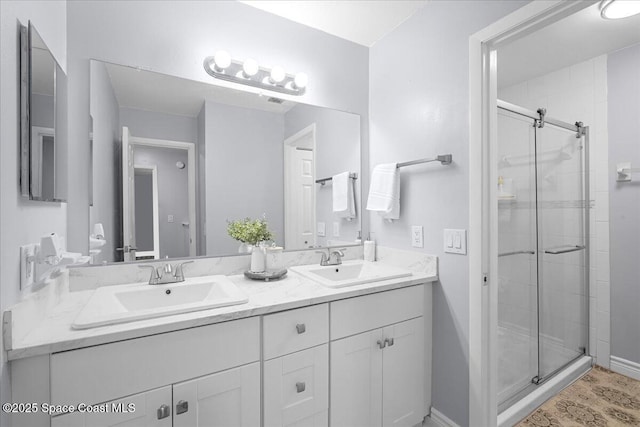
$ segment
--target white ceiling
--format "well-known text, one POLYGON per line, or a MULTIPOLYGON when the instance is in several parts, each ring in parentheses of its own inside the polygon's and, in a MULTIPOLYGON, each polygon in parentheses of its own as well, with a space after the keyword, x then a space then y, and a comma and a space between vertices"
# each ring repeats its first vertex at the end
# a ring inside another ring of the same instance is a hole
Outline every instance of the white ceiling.
POLYGON ((582 10, 541 30, 498 49, 498 87, 507 87, 616 50, 640 42, 640 15, 617 20, 605 20, 600 17, 598 2, 592 6, 582 10))
POLYGON ((205 99, 224 104, 283 114, 297 104, 288 100, 281 104, 268 102, 269 97, 249 92, 236 90, 206 83, 114 64, 105 63, 117 99, 120 106, 148 111, 165 112, 163 113, 192 117, 196 117, 199 113, 205 99))
POLYGON ((411 16, 425 4, 428 0, 343 0, 339 1, 321 0, 308 0, 298 1, 292 0, 270 1, 265 0, 251 1, 240 0, 240 2, 350 41, 369 47, 382 38, 411 16))

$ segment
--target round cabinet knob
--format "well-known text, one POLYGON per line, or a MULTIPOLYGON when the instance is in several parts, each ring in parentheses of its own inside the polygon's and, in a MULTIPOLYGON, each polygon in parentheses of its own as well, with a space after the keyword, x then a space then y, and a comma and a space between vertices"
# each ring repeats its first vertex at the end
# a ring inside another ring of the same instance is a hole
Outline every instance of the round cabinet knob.
POLYGON ((305 391, 306 387, 306 386, 305 382, 298 382, 297 381, 296 386, 297 393, 301 393, 305 391))
POLYGON ((157 419, 162 419, 166 418, 170 416, 170 409, 169 405, 163 404, 157 410, 157 419))
POLYGON ((179 415, 188 411, 188 402, 183 400, 180 400, 176 405, 176 414, 179 415))
POLYGON ((381 350, 382 349, 385 348, 387 344, 387 340, 381 341, 383 340, 379 340, 378 339, 377 344, 381 350))
POLYGON ((306 328, 305 324, 297 324, 296 327, 297 333, 300 334, 304 333, 306 332, 306 328))

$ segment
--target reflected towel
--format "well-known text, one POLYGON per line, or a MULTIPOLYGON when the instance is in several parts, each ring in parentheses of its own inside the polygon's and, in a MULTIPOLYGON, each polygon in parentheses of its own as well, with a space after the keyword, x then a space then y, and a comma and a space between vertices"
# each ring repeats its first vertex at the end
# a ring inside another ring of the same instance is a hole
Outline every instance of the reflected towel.
POLYGON ((356 217, 353 186, 349 171, 332 176, 332 186, 333 212, 337 217, 344 218, 350 221, 356 217))
POLYGON ((367 210, 376 211, 385 219, 390 220, 395 220, 399 219, 400 213, 400 174, 396 163, 391 163, 387 164, 382 164, 375 166, 372 173, 367 205, 367 210))

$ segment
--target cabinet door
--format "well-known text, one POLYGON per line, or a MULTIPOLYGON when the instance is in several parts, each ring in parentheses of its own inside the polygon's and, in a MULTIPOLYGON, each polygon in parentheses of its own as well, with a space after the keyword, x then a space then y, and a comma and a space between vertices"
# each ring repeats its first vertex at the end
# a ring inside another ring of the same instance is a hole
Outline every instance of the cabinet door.
POLYGON ((383 351, 378 343, 382 343, 382 329, 362 333, 354 336, 331 342, 331 359, 330 423, 332 427, 344 426, 349 427, 374 427, 382 425, 382 365, 383 351))
POLYGON ((243 366, 207 376, 176 384, 173 388, 173 427, 254 427, 260 425, 260 364, 257 362, 243 366))
POLYGON ((106 412, 76 412, 51 418, 51 427, 108 427, 112 426, 125 427, 172 427, 171 407, 172 391, 170 386, 157 389, 95 406, 104 410, 106 412))
POLYGON ((413 426, 422 422, 425 415, 424 406, 424 319, 420 317, 383 328, 383 335, 387 345, 383 351, 383 389, 382 410, 384 426, 413 426))
POLYGON ((328 344, 319 346, 264 362, 264 427, 279 426, 311 425, 319 427, 327 425, 328 395, 328 344))

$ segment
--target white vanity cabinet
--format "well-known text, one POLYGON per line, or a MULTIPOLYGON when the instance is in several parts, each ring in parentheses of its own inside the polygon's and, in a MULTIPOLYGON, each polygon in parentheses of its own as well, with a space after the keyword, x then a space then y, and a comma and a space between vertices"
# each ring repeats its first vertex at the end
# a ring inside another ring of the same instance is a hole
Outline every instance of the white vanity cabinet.
POLYGON ((263 371, 264 375, 263 394, 264 427, 287 426, 323 427, 328 425, 329 391, 329 316, 328 303, 269 315, 263 317, 264 360, 263 371))
POLYGON ((425 291, 424 286, 415 286, 331 303, 331 392, 331 427, 413 426, 421 423, 428 410, 430 395, 430 357, 425 358, 425 348, 430 349, 430 303, 426 311, 424 301, 431 298, 431 288, 425 291))

